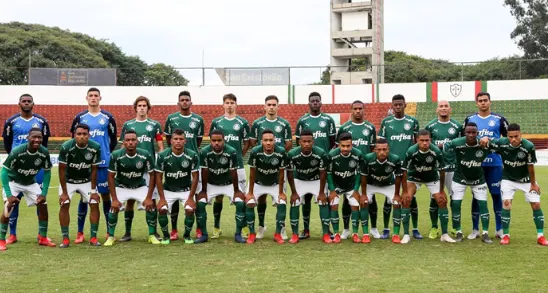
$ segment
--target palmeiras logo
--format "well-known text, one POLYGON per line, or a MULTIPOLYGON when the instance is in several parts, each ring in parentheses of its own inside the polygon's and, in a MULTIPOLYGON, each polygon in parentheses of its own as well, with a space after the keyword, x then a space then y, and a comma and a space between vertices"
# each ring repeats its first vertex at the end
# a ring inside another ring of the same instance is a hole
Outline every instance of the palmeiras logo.
POLYGON ((404 128, 406 130, 410 130, 411 129, 411 125, 409 123, 405 123, 404 128))
POLYGON ((522 159, 526 157, 526 153, 522 152, 519 152, 518 154, 518 158, 522 159))
POLYGON ((271 163, 274 167, 275 166, 278 165, 279 161, 277 158, 272 158, 271 163))
POLYGON ((147 125, 146 128, 147 131, 152 131, 153 130, 153 126, 151 125, 147 125))
POLYGON ((237 131, 240 130, 241 127, 240 124, 237 123, 233 125, 233 130, 237 131))
POLYGON ((388 173, 392 172, 393 170, 394 169, 390 166, 388 166, 385 168, 385 172, 388 173))
POLYGON ((448 129, 448 133, 452 135, 456 133, 456 129, 452 127, 448 129))
POLYGON ((488 124, 490 127, 494 127, 496 125, 496 121, 494 120, 490 120, 488 123, 488 124))
POLYGON ((355 160, 350 160, 349 165, 350 168, 352 168, 356 167, 357 164, 355 160))
POLYGON ((461 94, 462 90, 462 85, 460 84, 453 84, 451 85, 450 86, 450 92, 455 98, 459 96, 461 94))
POLYGON ((320 121, 319 124, 319 126, 323 128, 324 127, 326 126, 326 122, 324 121, 320 121))
POLYGON ((427 163, 432 163, 434 158, 431 156, 427 156, 425 160, 427 163))
POLYGON ((282 132, 282 127, 279 125, 275 127, 275 131, 279 133, 282 132))
POLYGON ((313 167, 317 165, 318 163, 319 162, 315 159, 313 159, 310 161, 310 165, 313 167))
POLYGON ((364 129, 362 132, 362 133, 364 136, 368 136, 370 133, 371 132, 367 129, 364 129))
POLYGON ((143 163, 140 161, 139 160, 136 164, 136 168, 139 169, 141 169, 143 167, 143 163))
POLYGON ((189 123, 189 127, 192 129, 196 128, 197 125, 196 122, 192 121, 189 123))
POLYGON ((477 158, 481 158, 483 155, 484 154, 483 151, 479 150, 478 150, 475 155, 476 155, 477 158))
POLYGON ((224 157, 221 157, 219 161, 221 165, 222 164, 226 164, 228 161, 228 159, 227 158, 223 156, 224 157))
POLYGON ((39 166, 42 162, 43 161, 39 158, 37 158, 34 162, 35 166, 39 166))
POLYGON ((106 122, 102 117, 99 121, 100 126, 101 125, 104 125, 106 122))
POLYGON ((181 165, 182 165, 183 168, 187 168, 189 165, 190 164, 188 160, 184 160, 181 165))
POLYGON ((93 158, 93 154, 88 152, 88 153, 85 154, 85 159, 87 160, 91 160, 93 158))

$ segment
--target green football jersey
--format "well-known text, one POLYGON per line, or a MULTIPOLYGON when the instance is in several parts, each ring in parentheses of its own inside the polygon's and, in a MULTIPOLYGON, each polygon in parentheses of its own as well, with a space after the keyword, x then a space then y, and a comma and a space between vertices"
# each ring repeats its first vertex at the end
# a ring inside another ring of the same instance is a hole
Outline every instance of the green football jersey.
POLYGON ((324 113, 314 116, 309 113, 307 113, 298 120, 295 133, 296 138, 300 138, 300 135, 302 131, 307 129, 311 131, 313 135, 314 139, 314 145, 320 148, 326 152, 329 152, 331 149, 331 138, 335 137, 336 133, 336 129, 334 121, 332 117, 324 113))
POLYGON ((150 153, 144 150, 137 148, 137 153, 130 157, 126 152, 126 149, 119 149, 113 152, 111 155, 108 171, 115 174, 115 186, 123 188, 133 189, 147 185, 144 178, 145 173, 150 173, 154 171, 154 161, 150 153))
POLYGON ((166 135, 171 135, 175 129, 180 129, 184 131, 186 139, 185 147, 195 152, 199 152, 198 138, 202 138, 204 134, 204 121, 202 117, 194 113, 190 113, 192 115, 184 116, 179 112, 171 114, 167 118, 164 131, 166 135))
POLYGON ((320 180, 320 171, 325 170, 329 162, 329 160, 326 152, 324 152, 320 147, 313 146, 311 154, 305 155, 303 154, 300 146, 290 150, 287 155, 288 159, 288 171, 293 172, 294 178, 300 180, 307 181, 320 180))
MULTIPOLYGON (((455 120, 451 119, 447 122, 442 122, 435 118, 426 125, 425 129, 429 131, 431 135, 432 141, 436 146, 442 145, 447 142, 462 136, 463 132, 463 125, 455 120)), ((444 159, 444 163, 446 167, 446 171, 451 172, 455 170, 456 166, 456 158, 454 152, 444 152, 442 151, 444 159)))
POLYGON ((358 124, 351 121, 348 121, 339 127, 336 138, 337 142, 341 133, 347 132, 352 135, 352 141, 353 145, 357 148, 365 155, 371 152, 371 147, 375 145, 376 139, 376 130, 374 125, 368 121, 364 121, 358 124))
POLYGON ((172 192, 189 191, 192 184, 192 172, 198 172, 199 163, 198 154, 191 150, 185 148, 182 154, 179 155, 173 154, 171 147, 158 154, 158 158, 156 164, 155 171, 163 174, 164 181, 163 186, 164 189, 172 192))
POLYGON ((338 193, 348 192, 354 189, 356 180, 356 176, 360 175, 363 162, 363 155, 357 148, 353 148, 348 156, 343 156, 339 147, 329 152, 329 161, 327 171, 328 175, 332 177, 335 189, 334 190, 338 193))
POLYGON ((156 139, 159 135, 161 137, 162 132, 160 123, 147 117, 147 119, 143 121, 138 121, 135 119, 130 120, 125 122, 122 128, 119 141, 123 142, 124 135, 126 131, 130 129, 135 130, 137 135, 138 143, 137 147, 145 150, 151 154, 154 159, 156 156, 156 139))
POLYGON ((51 170, 51 164, 50 155, 47 149, 42 144, 37 151, 33 153, 27 151, 28 143, 24 143, 13 149, 3 163, 3 167, 7 169, 9 180, 22 185, 30 185, 36 183, 36 174, 42 169, 47 170, 51 170))
POLYGON ((466 137, 460 137, 444 144, 444 152, 454 152, 456 157, 457 164, 454 174, 453 181, 465 185, 477 185, 485 183, 485 179, 482 164, 485 158, 497 148, 492 144, 487 148, 480 147, 478 139, 476 144, 472 146, 466 145, 466 137))
POLYGON ((215 153, 210 144, 201 150, 199 162, 202 169, 208 169, 208 183, 214 185, 220 185, 220 186, 232 184, 231 170, 237 169, 237 161, 236 150, 228 145, 226 143, 221 153, 215 153))
POLYGON ((243 142, 249 139, 250 128, 247 120, 240 116, 236 116, 235 118, 229 119, 223 116, 215 118, 211 123, 209 136, 212 130, 221 130, 224 134, 225 143, 226 143, 235 149, 236 151, 238 163, 237 164, 237 168, 240 169, 244 168, 243 155, 243 142))
POLYGON ((444 165, 442 152, 438 147, 431 143, 429 149, 424 152, 419 149, 418 144, 411 146, 408 150, 403 164, 402 169, 407 171, 408 180, 415 182, 424 182, 424 183, 437 181, 440 179, 438 171, 444 170, 444 165))
POLYGON ((285 149, 279 146, 275 146, 273 154, 267 154, 263 151, 263 147, 259 145, 254 147, 251 151, 249 159, 249 167, 255 169, 255 183, 265 186, 272 186, 279 183, 279 172, 287 167, 287 159, 285 149))
POLYGON ((250 139, 257 140, 257 145, 261 145, 262 133, 265 129, 269 129, 273 131, 275 136, 276 144, 278 146, 285 147, 285 142, 293 140, 291 134, 292 134, 291 127, 288 121, 278 116, 275 120, 267 120, 266 116, 262 116, 253 122, 251 129, 250 135, 250 139))
POLYGON ((398 156, 403 162, 407 151, 415 142, 415 138, 419 130, 419 123, 416 118, 406 115, 403 118, 399 119, 394 116, 387 117, 382 120, 380 130, 378 136, 386 139, 390 148, 390 152, 398 156))
POLYGON ((377 159, 377 156, 375 152, 365 155, 364 160, 364 165, 362 169, 362 175, 367 177, 367 184, 380 187, 394 185, 396 176, 402 176, 402 171, 401 166, 402 162, 398 156, 394 154, 390 153, 385 161, 381 162, 377 159))
POLYGON ((96 166, 101 164, 100 148, 100 144, 90 139, 85 147, 81 148, 78 146, 75 139, 70 139, 62 144, 59 154, 58 161, 66 165, 65 173, 66 177, 66 182, 73 184, 79 184, 89 182, 91 179, 91 166, 96 164, 96 166))
POLYGON ((503 168, 502 179, 522 183, 530 183, 531 179, 529 175, 528 165, 537 163, 535 147, 533 143, 526 139, 522 138, 521 143, 518 147, 513 147, 510 143, 509 139, 504 137, 505 138, 495 139, 490 141, 490 144, 494 145, 497 149, 497 151, 501 156, 503 163, 503 168))

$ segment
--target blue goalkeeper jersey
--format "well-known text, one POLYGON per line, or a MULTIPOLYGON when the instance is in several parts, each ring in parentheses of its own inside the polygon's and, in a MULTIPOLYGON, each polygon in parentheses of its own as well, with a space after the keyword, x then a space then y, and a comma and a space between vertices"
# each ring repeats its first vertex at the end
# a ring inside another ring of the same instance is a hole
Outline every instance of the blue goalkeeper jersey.
POLYGON ((117 131, 115 119, 112 114, 104 110, 94 116, 87 109, 84 112, 78 113, 74 119, 70 130, 74 138, 74 133, 78 124, 85 124, 89 126, 90 130, 90 138, 94 141, 100 144, 101 151, 100 154, 101 163, 97 166, 102 167, 108 167, 111 153, 115 148, 117 144, 117 131))
MULTIPOLYGON (((489 116, 485 117, 481 117, 478 113, 476 113, 467 117, 464 122, 464 125, 469 122, 473 122, 477 124, 478 132, 478 138, 486 137, 499 139, 498 138, 507 136, 508 121, 501 115, 492 112, 489 116)), ((502 166, 502 161, 500 155, 494 153, 490 153, 485 159, 482 164, 483 167, 487 167, 502 166)))
POLYGON ((22 117, 20 113, 19 113, 12 116, 5 121, 3 132, 2 136, 4 140, 4 145, 7 153, 9 154, 13 148, 25 143, 28 142, 28 135, 29 131, 33 128, 41 128, 43 137, 42 145, 47 148, 49 136, 51 135, 49 126, 47 120, 43 117, 37 114, 33 114, 31 118, 27 120, 22 117))

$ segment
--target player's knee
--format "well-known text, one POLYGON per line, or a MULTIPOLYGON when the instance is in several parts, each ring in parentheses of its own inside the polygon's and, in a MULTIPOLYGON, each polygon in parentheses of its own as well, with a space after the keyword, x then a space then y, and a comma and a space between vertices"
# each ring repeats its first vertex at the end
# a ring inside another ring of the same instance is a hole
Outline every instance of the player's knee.
POLYGON ((510 210, 512 205, 512 201, 510 200, 504 200, 503 203, 503 209, 508 210, 510 210))
POLYGON ((246 206, 249 208, 255 208, 257 204, 255 199, 253 198, 249 199, 246 203, 246 206))
POLYGON ((336 211, 338 211, 339 207, 339 205, 337 204, 335 205, 331 205, 331 210, 336 211))
POLYGON ((349 199, 347 199, 348 203, 354 211, 354 208, 358 209, 359 207, 359 201, 357 199, 353 198, 349 199))
POLYGON ((244 199, 238 196, 236 196, 235 198, 234 196, 234 201, 235 203, 240 202, 244 202, 244 199))
POLYGON ((541 206, 540 207, 540 202, 532 202, 531 205, 532 209, 535 210, 540 210, 541 206))
POLYGON ((63 203, 60 208, 60 210, 64 211, 65 212, 69 210, 70 208, 70 201, 63 203))
POLYGON ((221 196, 217 196, 215 199, 215 202, 218 203, 222 203, 223 201, 224 195, 219 195, 221 196))

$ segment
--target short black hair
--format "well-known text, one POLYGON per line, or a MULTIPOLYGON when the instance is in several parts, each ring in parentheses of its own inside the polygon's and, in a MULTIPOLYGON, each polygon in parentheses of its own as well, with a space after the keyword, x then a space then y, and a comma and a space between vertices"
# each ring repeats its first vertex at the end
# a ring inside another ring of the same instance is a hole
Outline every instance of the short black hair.
POLYGON ((386 144, 388 143, 386 139, 384 138, 379 138, 378 140, 377 138, 376 145, 381 144, 386 144))
POLYGON ((421 129, 420 131, 419 129, 418 136, 423 136, 425 135, 430 136, 430 132, 429 131, 425 129, 421 129))
POLYGON ((520 127, 521 126, 516 123, 513 123, 509 125, 507 131, 521 131, 520 127))
POLYGON ((322 99, 320 94, 317 92, 311 92, 309 95, 308 99, 310 100, 310 98, 316 96, 320 98, 320 102, 321 100, 322 99))
POLYGON ((100 94, 101 94, 99 89, 95 87, 92 87, 88 89, 87 93, 89 94, 91 92, 98 92, 100 96, 100 94))
POLYGON ((475 100, 477 101, 480 96, 487 96, 490 102, 491 98, 491 97, 489 93, 487 92, 480 92, 476 94, 476 96, 475 100))
POLYGON ((135 130, 133 129, 130 129, 126 130, 124 134, 124 139, 126 135, 129 134, 135 134, 137 137, 137 134, 135 130))
POLYGON ((403 100, 405 103, 405 98, 404 96, 400 94, 397 94, 392 97, 392 101, 401 100, 403 100))
POLYGON ((279 100, 277 96, 273 95, 270 95, 265 98, 265 103, 270 100, 276 100, 279 104, 279 100))
POLYGON ((182 96, 187 96, 191 98, 191 96, 190 92, 185 90, 186 91, 181 91, 178 96, 180 98, 182 96))
POLYGON ((274 136, 274 132, 270 129, 266 129, 262 132, 261 136, 261 140, 265 133, 266 134, 273 134, 274 136))
POLYGON ((225 100, 229 99, 230 100, 234 100, 232 101, 237 102, 237 98, 234 94, 230 93, 226 94, 223 96, 223 104, 225 100))
POLYGON ((221 130, 217 129, 216 129, 212 131, 211 132, 210 137, 214 135, 221 135, 224 139, 224 134, 221 130))
POLYGON ((28 134, 30 135, 32 132, 36 131, 42 133, 42 129, 41 129, 37 127, 33 127, 29 130, 28 134))
POLYGON ((183 130, 179 128, 177 128, 173 130, 172 135, 172 136, 175 135, 181 135, 185 137, 186 138, 185 134, 183 130))
POLYGON ((303 136, 313 136, 312 132, 310 131, 312 130, 306 129, 304 130, 302 130, 300 134, 301 138, 303 136))
POLYGON ((465 126, 465 128, 469 126, 474 127, 476 127, 477 129, 477 124, 474 122, 467 122, 465 126))
POLYGON ((33 101, 33 99, 32 95, 25 93, 26 94, 22 94, 19 99, 20 102, 22 98, 25 97, 30 97, 33 101))
POLYGON ((87 130, 89 133, 90 129, 88 125, 83 123, 80 123, 76 125, 75 130, 79 128, 81 128, 87 130))
POLYGON ((352 105, 356 104, 360 104, 364 105, 364 103, 360 100, 354 100, 356 101, 352 102, 352 105))
POLYGON ((339 142, 348 140, 352 140, 352 135, 348 132, 343 132, 345 133, 341 133, 341 135, 339 137, 339 142))

